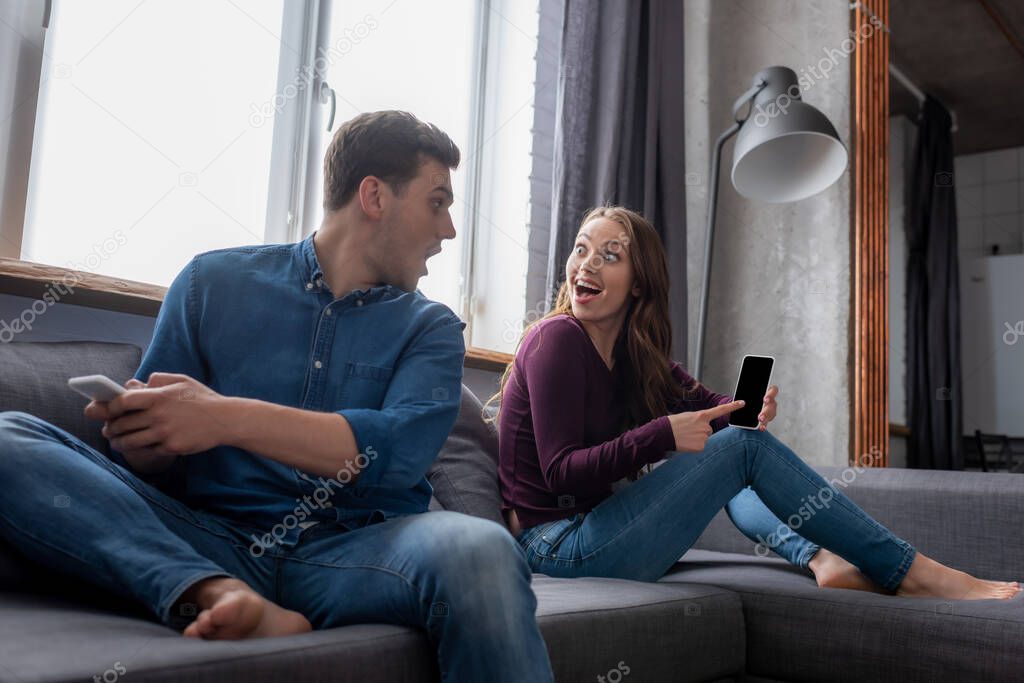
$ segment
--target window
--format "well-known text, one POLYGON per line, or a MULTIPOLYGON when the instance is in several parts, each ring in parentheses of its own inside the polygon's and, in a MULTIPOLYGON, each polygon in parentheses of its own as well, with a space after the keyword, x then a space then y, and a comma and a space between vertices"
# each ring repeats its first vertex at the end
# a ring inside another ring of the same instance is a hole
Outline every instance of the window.
MULTIPOLYGON (((442 252, 428 262, 428 274, 417 285, 426 296, 445 303, 457 313, 465 313, 460 299, 463 291, 462 248, 465 243, 467 190, 466 183, 474 83, 475 52, 473 39, 476 28, 478 4, 475 0, 445 0, 443 13, 435 2, 395 3, 391 0, 359 0, 333 3, 329 47, 320 53, 328 63, 326 81, 335 91, 337 124, 364 112, 385 109, 405 110, 443 129, 458 145, 464 159, 452 178, 455 201, 451 209, 458 237, 442 245, 442 252)), ((309 181, 316 189, 312 197, 322 197, 322 175, 310 174, 309 181)), ((325 134, 313 156, 322 160, 332 136, 325 134)), ((315 229, 323 215, 318 202, 314 213, 315 221, 307 222, 307 230, 315 229)))
POLYGON ((196 252, 237 245, 298 240, 316 229, 322 218, 322 158, 332 134, 325 129, 333 90, 335 125, 363 111, 403 108, 444 129, 462 149, 463 162, 452 178, 457 201, 451 210, 459 236, 430 261, 419 287, 429 297, 444 302, 467 321, 467 345, 512 352, 525 310, 531 138, 538 17, 538 0, 448 0, 443 4, 370 0, 286 2, 282 0, 139 0, 86 3, 55 0, 45 40, 21 253, 23 259, 166 286, 196 252))
POLYGON ((254 126, 250 120, 251 105, 274 98, 280 42, 269 31, 280 30, 283 0, 246 1, 244 12, 230 2, 177 0, 170 2, 54 2, 45 45, 22 248, 22 259, 162 285, 167 285, 195 253, 223 247, 263 242, 273 125, 254 126))
MULTIPOLYGON (((513 352, 525 310, 531 133, 538 20, 537 0, 448 0, 440 12, 436 3, 395 4, 392 0, 361 0, 334 4, 332 12, 326 81, 335 92, 338 122, 362 112, 386 108, 405 109, 445 130, 461 148, 462 162, 452 178, 456 200, 451 210, 459 235, 428 263, 429 274, 418 285, 426 296, 444 302, 467 321, 467 343, 482 348, 513 352)), ((313 157, 321 160, 331 139, 325 134, 313 157)), ((316 189, 312 196, 320 198, 322 177, 310 175, 316 189)), ((317 221, 306 227, 313 230, 321 215, 317 206, 317 221)))

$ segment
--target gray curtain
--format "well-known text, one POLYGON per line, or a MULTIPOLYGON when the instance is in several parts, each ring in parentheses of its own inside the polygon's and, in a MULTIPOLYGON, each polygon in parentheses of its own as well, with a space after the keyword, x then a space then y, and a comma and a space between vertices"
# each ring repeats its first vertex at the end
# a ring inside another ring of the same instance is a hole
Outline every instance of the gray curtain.
POLYGON ((908 256, 906 282, 906 388, 909 437, 906 463, 912 468, 962 470, 964 466, 962 430, 962 403, 959 276, 951 119, 949 112, 933 98, 927 97, 921 109, 918 121, 918 135, 909 183, 909 210, 906 223, 908 256))
POLYGON ((670 299, 674 358, 685 364, 687 331, 683 62, 683 4, 677 0, 563 0, 564 6, 556 100, 552 188, 552 213, 547 256, 546 293, 549 306, 564 276, 564 267, 581 219, 589 208, 608 203, 619 204, 643 213, 658 229, 667 252, 671 282, 670 299))

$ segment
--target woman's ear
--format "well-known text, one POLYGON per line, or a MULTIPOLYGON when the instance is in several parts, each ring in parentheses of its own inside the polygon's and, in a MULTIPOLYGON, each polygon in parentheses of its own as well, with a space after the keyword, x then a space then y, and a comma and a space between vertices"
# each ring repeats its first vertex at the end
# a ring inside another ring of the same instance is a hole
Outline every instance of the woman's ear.
POLYGON ((633 297, 639 297, 641 293, 641 291, 639 287, 638 286, 634 286, 631 292, 633 297))

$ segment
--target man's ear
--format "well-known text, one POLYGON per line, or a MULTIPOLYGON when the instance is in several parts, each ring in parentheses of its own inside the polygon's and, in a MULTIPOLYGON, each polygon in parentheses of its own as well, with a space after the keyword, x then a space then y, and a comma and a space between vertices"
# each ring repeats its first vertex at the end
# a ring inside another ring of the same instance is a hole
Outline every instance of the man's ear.
POLYGON ((387 190, 382 180, 374 176, 365 176, 361 182, 357 192, 358 198, 362 211, 370 218, 374 220, 379 220, 383 214, 385 198, 382 196, 387 190))

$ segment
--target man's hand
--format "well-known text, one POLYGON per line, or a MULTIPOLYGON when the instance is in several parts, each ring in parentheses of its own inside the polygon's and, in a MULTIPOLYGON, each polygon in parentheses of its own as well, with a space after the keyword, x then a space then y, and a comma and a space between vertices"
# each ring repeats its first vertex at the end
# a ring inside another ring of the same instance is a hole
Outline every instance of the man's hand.
POLYGON ((188 455, 208 450, 225 442, 225 424, 217 417, 224 397, 185 374, 153 373, 145 385, 135 380, 126 383, 127 393, 105 403, 92 402, 86 406, 85 416, 106 420, 102 432, 113 448, 121 452, 131 461, 161 457, 188 455))
POLYGON ((710 422, 717 418, 728 414, 742 407, 746 403, 740 399, 732 402, 704 410, 679 413, 668 416, 673 429, 675 440, 675 451, 696 452, 703 450, 708 438, 714 432, 710 422))
POLYGON ((772 420, 776 417, 777 405, 775 398, 779 392, 779 388, 775 385, 770 385, 763 399, 763 407, 758 417, 760 431, 766 431, 768 422, 772 420))
MULTIPOLYGON (((145 474, 150 473, 156 473, 167 469, 178 456, 161 455, 151 448, 143 448, 121 451, 131 468, 137 472, 145 474)), ((103 402, 91 401, 84 410, 85 415, 93 419, 104 420, 104 426, 101 431, 106 437, 107 431, 107 421, 110 416, 109 402, 103 402)), ((124 385, 129 391, 146 387, 146 384, 133 378, 128 380, 124 385)))

